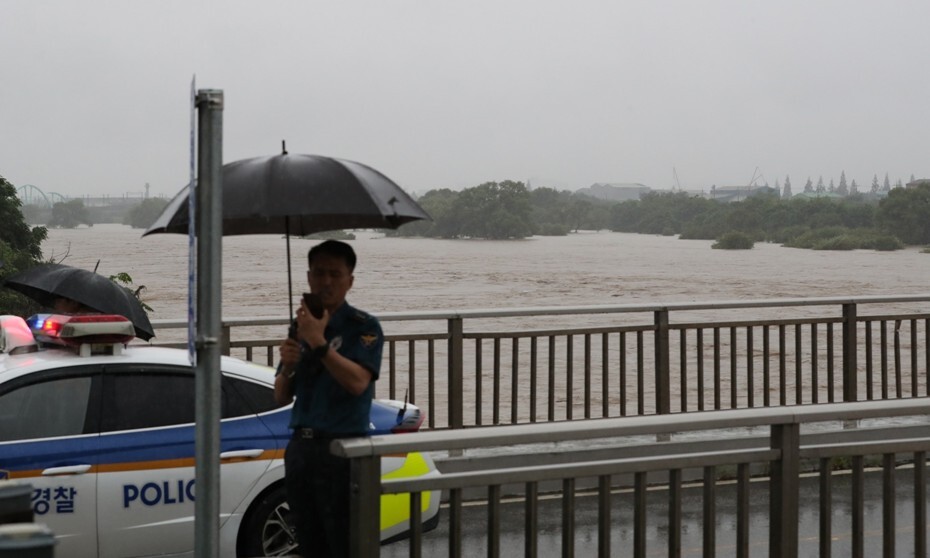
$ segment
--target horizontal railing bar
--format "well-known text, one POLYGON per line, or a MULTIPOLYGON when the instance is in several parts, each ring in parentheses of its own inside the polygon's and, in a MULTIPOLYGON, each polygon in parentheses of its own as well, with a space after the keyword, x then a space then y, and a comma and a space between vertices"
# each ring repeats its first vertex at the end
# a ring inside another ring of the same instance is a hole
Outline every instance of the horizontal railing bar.
POLYGON ((782 325, 804 325, 830 323, 843 323, 843 317, 816 317, 814 318, 782 319, 764 320, 729 321, 725 322, 700 322, 680 323, 670 324, 669 328, 673 330, 706 329, 710 329, 715 327, 726 328, 758 327, 767 325, 776 327, 782 325))
POLYGON ((915 416, 927 414, 927 397, 886 401, 860 401, 852 403, 836 403, 712 411, 598 419, 546 423, 467 428, 451 436, 446 432, 416 432, 399 436, 377 436, 332 441, 332 451, 337 455, 350 458, 413 451, 437 451, 453 449, 475 449, 520 444, 546 443, 562 440, 590 440, 602 438, 733 428, 883 417, 915 416))
MULTIPOLYGON (((242 318, 224 318, 222 322, 224 326, 236 327, 251 326, 266 326, 287 324, 291 321, 285 317, 260 317, 242 318)), ((171 329, 186 328, 188 324, 187 319, 152 319, 150 322, 156 330, 161 329, 171 329)))
POLYGON ((801 446, 800 455, 805 458, 820 458, 859 455, 863 456, 890 453, 907 453, 930 450, 930 438, 910 438, 891 441, 875 441, 859 442, 854 445, 840 443, 811 446, 801 446))
POLYGON ((507 339, 515 337, 530 337, 534 336, 541 337, 556 336, 563 337, 568 334, 575 335, 590 335, 608 333, 651 331, 655 329, 654 324, 644 324, 640 325, 616 326, 579 327, 538 330, 515 330, 484 332, 467 332, 462 335, 464 339, 507 339))
MULTIPOLYGON (((382 481, 382 493, 422 492, 428 490, 441 490, 557 480, 568 478, 583 478, 607 475, 700 467, 769 462, 779 458, 781 451, 774 449, 754 449, 717 452, 700 452, 676 455, 581 462, 498 469, 443 474, 439 476, 386 480, 382 481)), ((693 442, 697 447, 701 442, 693 442)))
POLYGON ((928 397, 909 399, 742 409, 611 418, 545 423, 466 428, 451 436, 446 432, 420 432, 396 436, 376 436, 333 441, 332 448, 335 454, 348 458, 414 451, 432 451, 492 447, 550 442, 567 439, 580 440, 648 434, 658 434, 716 429, 871 418, 926 415, 927 411, 928 397))
POLYGON ((385 341, 389 342, 392 341, 398 342, 409 341, 430 341, 445 340, 449 338, 448 333, 415 333, 411 334, 385 334, 385 341))
POLYGON ((275 346, 281 344, 283 337, 278 339, 252 340, 230 341, 229 344, 230 348, 249 348, 275 346))
MULTIPOLYGON (((390 342, 443 340, 448 338, 448 334, 432 333, 424 333, 422 334, 409 334, 385 335, 385 341, 390 342)), ((250 340, 229 341, 230 348, 250 348, 276 346, 281 343, 283 338, 278 338, 250 340)), ((159 346, 173 348, 185 348, 188 346, 183 341, 176 343, 160 343, 159 346)))
MULTIPOLYGON (((655 330, 654 324, 645 324, 639 325, 587 327, 574 327, 569 329, 519 330, 494 331, 465 333, 463 337, 467 339, 485 339, 506 338, 530 336, 563 336, 568 333, 576 335, 645 331, 655 330)), ((824 316, 790 319, 752 320, 732 321, 715 321, 670 323, 669 330, 711 329, 716 327, 723 328, 736 328, 769 326, 776 327, 783 325, 839 324, 844 322, 844 318, 840 316, 824 316)), ((930 318, 930 314, 916 313, 906 314, 863 316, 857 317, 858 322, 878 321, 917 320, 930 318)))
POLYGON ((900 320, 910 320, 912 319, 917 320, 930 318, 930 314, 924 313, 916 313, 912 314, 907 314, 874 315, 861 315, 857 317, 857 322, 880 321, 888 321, 890 322, 900 320))
MULTIPOLYGON (((881 304, 915 302, 930 302, 930 294, 916 294, 912 295, 802 298, 790 299, 768 299, 741 301, 721 301, 639 304, 605 305, 591 305, 568 307, 539 307, 397 312, 385 312, 376 314, 381 321, 401 321, 514 317, 545 315, 567 315, 669 311, 708 310, 798 306, 818 306, 852 304, 881 304)), ((224 325, 234 327, 246 326, 275 325, 289 322, 287 317, 253 317, 251 318, 229 318, 223 320, 224 325)), ((152 320, 152 324, 157 328, 178 328, 187 326, 187 320, 152 320)))
MULTIPOLYGON (((537 336, 541 337, 556 336, 563 336, 569 333, 575 335, 648 331, 655 330, 654 324, 645 324, 640 325, 583 327, 564 329, 515 330, 463 333, 463 339, 490 339, 537 336)), ((810 318, 763 320, 693 322, 669 324, 669 330, 682 330, 742 327, 825 324, 830 323, 841 323, 845 320, 841 317, 810 318)), ((922 320, 930 318, 930 314, 915 313, 910 314, 877 315, 859 316, 856 321, 862 323, 873 321, 922 320)), ((415 333, 413 334, 397 334, 384 336, 386 341, 423 341, 448 339, 448 333, 415 333)), ((262 347, 280 342, 279 338, 256 340, 230 341, 230 346, 235 348, 254 347, 262 347)), ((286 325, 286 320, 282 319, 272 323, 258 322, 224 322, 225 326, 264 325, 286 325)), ((176 322, 165 323, 153 321, 162 327, 177 327, 186 326, 186 322, 176 322)), ((186 347, 186 343, 163 343, 165 347, 186 347)))

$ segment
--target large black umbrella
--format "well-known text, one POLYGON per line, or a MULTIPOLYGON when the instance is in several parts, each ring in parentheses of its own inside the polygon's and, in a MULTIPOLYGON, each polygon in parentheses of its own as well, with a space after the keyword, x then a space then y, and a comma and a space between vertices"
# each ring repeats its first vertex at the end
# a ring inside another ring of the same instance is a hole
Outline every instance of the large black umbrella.
MULTIPOLYGON (((290 234, 301 236, 323 231, 366 228, 395 229, 405 223, 431 217, 394 182, 376 170, 357 162, 315 155, 289 154, 284 150, 281 155, 250 158, 226 164, 222 169, 222 228, 224 236, 232 235, 274 233, 287 235, 289 299, 292 299, 290 272, 290 234)), ((188 185, 170 203, 143 235, 165 232, 187 234, 189 220, 188 185)))
POLYGON ((56 299, 63 297, 73 300, 93 310, 107 314, 123 315, 133 323, 137 337, 147 341, 155 336, 154 330, 141 303, 132 291, 95 272, 60 264, 46 264, 34 267, 8 277, 4 281, 4 286, 19 292, 50 308, 54 307, 56 299))
MULTIPOLYGON (((223 208, 222 217, 224 236, 232 235, 272 233, 302 235, 331 230, 368 228, 395 228, 410 221, 429 218, 428 214, 394 182, 379 172, 361 163, 315 155, 286 154, 251 158, 224 165, 222 169, 223 208)), ((143 235, 162 232, 187 233, 189 187, 185 186, 143 235)))

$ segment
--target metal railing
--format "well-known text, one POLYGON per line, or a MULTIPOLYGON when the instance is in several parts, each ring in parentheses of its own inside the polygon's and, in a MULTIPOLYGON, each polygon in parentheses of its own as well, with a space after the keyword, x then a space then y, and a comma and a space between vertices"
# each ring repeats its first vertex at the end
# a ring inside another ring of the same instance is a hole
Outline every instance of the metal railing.
POLYGON ((910 428, 844 429, 848 421, 926 415, 929 399, 844 403, 761 409, 745 409, 468 429, 453 436, 440 431, 335 441, 333 452, 353 460, 352 557, 377 557, 381 494, 409 493, 412 530, 408 556, 437 555, 464 556, 463 539, 485 538, 482 545, 469 545, 469 557, 476 546, 485 546, 489 557, 519 554, 535 558, 540 552, 540 496, 545 482, 561 486, 561 557, 574 557, 579 538, 576 522, 578 496, 586 480, 596 499, 593 524, 597 556, 628 555, 642 557, 664 551, 649 547, 647 529, 651 521, 665 536, 660 543, 669 557, 682 555, 683 515, 699 516, 702 556, 749 556, 751 546, 767 545, 770 556, 896 556, 896 550, 908 555, 926 557, 926 453, 930 446, 928 423, 910 428), (401 452, 470 452, 500 447, 521 447, 522 463, 503 467, 495 457, 471 457, 470 471, 413 479, 379 480, 380 457, 401 452), (422 518, 419 512, 423 493, 437 490, 448 491, 445 541, 427 540, 418 526, 422 518), (469 489, 483 492, 487 501, 486 515, 470 533, 465 532, 464 505, 469 489), (914 501, 910 512, 896 508, 896 484, 903 460, 910 462, 914 501), (837 503, 835 461, 844 459, 851 475, 848 511, 837 503), (865 486, 866 458, 877 455, 881 474, 879 507, 865 486), (719 504, 723 476, 731 476, 736 492, 730 511, 719 504), (501 546, 504 515, 511 524, 522 520, 518 546, 509 536, 507 548, 501 546), (833 535, 833 524, 841 513, 851 516, 850 538, 844 541, 833 535), (706 434, 719 429, 746 429, 741 438, 719 439, 706 434), (609 439, 611 447, 579 452, 577 444, 609 439), (522 497, 503 514, 504 496, 522 489, 522 497), (839 427, 801 435, 804 428, 827 421, 839 427), (865 524, 866 511, 880 507, 880 524, 865 524), (683 498, 684 482, 701 490, 698 498, 683 498), (816 473, 815 487, 801 491, 805 473, 816 473), (717 519, 724 511, 735 516, 735 525, 719 525, 717 519), (664 506, 655 506, 659 486, 665 495, 664 506), (768 508, 754 509, 750 503, 768 499, 768 508), (724 533, 732 539, 723 550, 717 550, 724 533), (533 452, 533 444, 549 444, 533 452), (753 522, 769 527, 751 529, 753 522), (668 441, 655 442, 657 433, 668 441), (665 507, 663 518, 655 510, 665 507))
MULTIPOLYGON (((387 335, 378 397, 407 398, 427 412, 427 428, 434 429, 513 424, 828 402, 907 398, 930 394, 927 378, 930 358, 930 295, 906 295, 716 302, 391 313, 378 314, 387 335), (559 326, 527 329, 526 321, 559 326)), ((284 331, 285 319, 224 320, 224 353, 274 365, 280 340, 273 332, 284 331)), ((186 327, 186 322, 155 321, 158 332, 186 327)))

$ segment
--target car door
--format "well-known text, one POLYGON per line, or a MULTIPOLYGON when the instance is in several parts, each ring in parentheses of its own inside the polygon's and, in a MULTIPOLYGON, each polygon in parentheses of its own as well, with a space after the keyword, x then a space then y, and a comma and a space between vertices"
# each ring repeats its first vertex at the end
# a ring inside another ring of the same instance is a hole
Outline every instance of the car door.
MULTIPOLYGON (((98 533, 101 557, 126 557, 191 552, 194 546, 195 444, 194 422, 195 408, 194 376, 190 369, 153 365, 109 366, 103 376, 101 427, 101 464, 98 486, 99 516, 98 533)), ((221 428, 221 481, 220 510, 222 523, 241 501, 269 464, 261 439, 270 437, 268 431, 247 407, 238 403, 236 393, 228 387, 224 378, 222 406, 224 418, 221 428), (232 408, 246 416, 232 416, 232 408)))
POLYGON ((96 423, 99 412, 99 378, 91 367, 33 373, 0 385, 0 470, 5 477, 19 479, 32 485, 32 505, 36 523, 46 524, 57 537, 56 555, 80 558, 92 558, 98 556, 96 498, 98 436, 96 423))

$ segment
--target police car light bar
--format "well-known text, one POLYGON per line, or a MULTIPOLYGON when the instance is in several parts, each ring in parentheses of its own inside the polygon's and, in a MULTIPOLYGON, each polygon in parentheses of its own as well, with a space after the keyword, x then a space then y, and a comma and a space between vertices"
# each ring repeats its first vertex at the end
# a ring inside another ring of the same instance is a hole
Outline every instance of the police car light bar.
POLYGON ((72 346, 78 346, 88 344, 126 344, 135 337, 135 332, 132 324, 126 317, 118 315, 92 314, 69 315, 51 314, 38 314, 27 320, 35 339, 41 342, 72 346))

